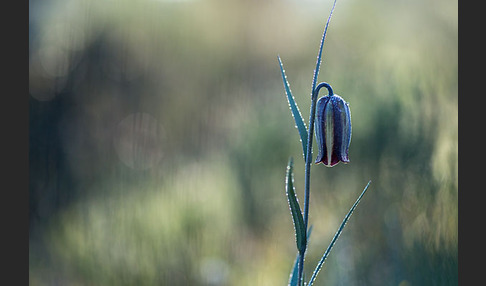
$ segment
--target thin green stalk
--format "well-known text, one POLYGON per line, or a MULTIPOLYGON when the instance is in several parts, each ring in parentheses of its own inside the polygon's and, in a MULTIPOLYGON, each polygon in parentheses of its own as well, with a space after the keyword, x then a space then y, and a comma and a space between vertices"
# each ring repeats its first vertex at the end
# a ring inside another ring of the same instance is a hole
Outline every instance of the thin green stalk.
MULTIPOLYGON (((311 98, 311 102, 308 135, 305 170, 305 187, 304 210, 304 224, 306 231, 308 224, 309 209, 310 189, 310 171, 312 159, 312 147, 314 127, 316 104, 317 99, 316 84, 322 58, 322 52, 326 34, 337 0, 335 0, 326 24, 321 41, 318 54, 317 61, 312 84, 311 98)), ((299 258, 299 264, 298 279, 300 285, 302 283, 305 255, 307 249, 307 245, 306 243, 304 251, 299 258)))
MULTIPOLYGON (((309 123, 309 128, 307 148, 306 158, 305 173, 305 188, 304 211, 304 226, 307 231, 308 224, 309 207, 310 191, 310 171, 312 159, 312 148, 314 127, 315 115, 317 96, 317 94, 313 94, 311 104, 311 109, 309 123)), ((300 257, 299 266, 299 271, 298 280, 301 284, 303 273, 305 255, 307 248, 307 243, 304 249, 304 251, 300 257)))

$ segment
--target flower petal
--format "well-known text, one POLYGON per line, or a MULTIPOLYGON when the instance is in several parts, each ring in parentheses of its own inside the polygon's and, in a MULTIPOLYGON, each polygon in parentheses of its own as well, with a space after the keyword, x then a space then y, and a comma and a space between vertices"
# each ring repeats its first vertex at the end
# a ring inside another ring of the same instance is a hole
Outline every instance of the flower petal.
POLYGON ((316 131, 316 139, 318 143, 318 155, 315 163, 322 163, 327 166, 331 167, 339 163, 340 161, 345 163, 349 162, 348 153, 351 137, 351 116, 348 103, 338 95, 328 95, 319 99, 317 103, 317 110, 315 127, 316 131))

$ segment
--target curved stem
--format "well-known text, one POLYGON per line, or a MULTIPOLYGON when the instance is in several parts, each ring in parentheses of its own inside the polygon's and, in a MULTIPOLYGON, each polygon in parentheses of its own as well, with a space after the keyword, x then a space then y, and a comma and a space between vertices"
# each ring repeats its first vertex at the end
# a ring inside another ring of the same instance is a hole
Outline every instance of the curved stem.
POLYGON ((334 94, 332 87, 328 83, 324 82, 321 82, 315 89, 313 95, 313 96, 317 97, 319 92, 322 87, 326 87, 328 91, 328 95, 331 96, 335 95, 334 94))

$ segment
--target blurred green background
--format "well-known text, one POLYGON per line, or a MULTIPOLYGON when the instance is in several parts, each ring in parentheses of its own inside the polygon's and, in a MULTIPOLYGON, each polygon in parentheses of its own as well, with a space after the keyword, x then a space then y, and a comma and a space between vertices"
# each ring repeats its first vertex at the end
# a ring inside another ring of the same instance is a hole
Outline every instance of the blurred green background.
MULTIPOLYGON (((292 222, 284 190, 285 167, 290 155, 295 159, 295 180, 298 196, 303 203, 304 167, 299 139, 285 96, 276 55, 281 55, 294 96, 306 121, 309 116, 311 83, 318 47, 333 1, 175 0, 53 0, 29 2, 29 158, 29 276, 31 285, 286 285, 296 252, 292 222)), ((327 81, 351 106, 353 129, 349 164, 328 168, 318 164, 312 167, 310 222, 314 227, 306 262, 306 274, 308 278, 348 210, 370 178, 372 183, 319 274, 315 285, 458 285, 458 237, 458 60, 457 1, 415 0, 372 0, 368 1, 338 0, 326 39, 319 81, 327 81)))

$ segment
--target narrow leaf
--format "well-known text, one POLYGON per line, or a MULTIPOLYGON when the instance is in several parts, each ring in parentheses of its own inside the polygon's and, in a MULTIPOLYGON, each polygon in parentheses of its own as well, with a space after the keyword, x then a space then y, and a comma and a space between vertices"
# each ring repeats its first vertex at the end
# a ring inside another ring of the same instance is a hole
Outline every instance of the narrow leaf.
POLYGON ((307 243, 306 234, 303 218, 300 206, 297 197, 295 193, 295 189, 293 183, 294 180, 293 175, 293 160, 294 159, 290 158, 287 168, 286 179, 286 192, 291 213, 294 225, 296 236, 296 240, 297 248, 300 254, 303 254, 307 243))
POLYGON ((312 90, 311 97, 316 87, 317 81, 318 76, 322 59, 322 52, 325 39, 327 31, 333 12, 335 8, 336 2, 338 0, 334 0, 334 2, 330 13, 326 23, 322 38, 320 44, 317 58, 316 67, 314 71, 314 75, 312 85, 312 90))
MULTIPOLYGON (((288 286, 297 286, 298 284, 298 266, 299 258, 300 254, 298 253, 294 262, 293 269, 290 275, 289 280, 288 286)), ((307 243, 309 242, 310 236, 312 232, 313 226, 314 225, 311 225, 308 230, 307 233, 307 243)))
POLYGON ((346 215, 339 228, 335 234, 331 242, 325 252, 323 256, 316 267, 310 280, 308 286, 312 285, 324 262, 341 233, 344 228, 344 227, 347 222, 363 196, 367 190, 371 182, 371 180, 370 180, 359 197, 358 198, 349 211, 346 215))
POLYGON ((286 93, 288 102, 299 133, 301 142, 302 144, 304 161, 306 160, 306 156, 308 136, 307 129, 306 127, 300 111, 295 101, 295 99, 292 95, 283 66, 282 61, 278 55, 278 59, 280 66, 281 73, 286 93))
POLYGON ((289 278, 289 281, 288 286, 297 286, 298 284, 298 265, 300 254, 298 253, 295 259, 293 269, 289 278))

